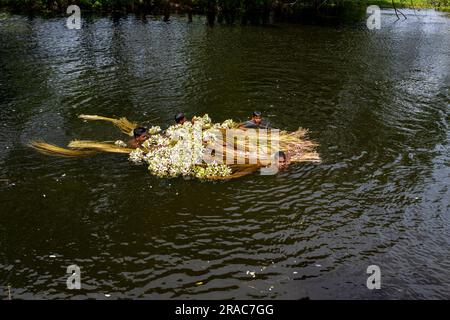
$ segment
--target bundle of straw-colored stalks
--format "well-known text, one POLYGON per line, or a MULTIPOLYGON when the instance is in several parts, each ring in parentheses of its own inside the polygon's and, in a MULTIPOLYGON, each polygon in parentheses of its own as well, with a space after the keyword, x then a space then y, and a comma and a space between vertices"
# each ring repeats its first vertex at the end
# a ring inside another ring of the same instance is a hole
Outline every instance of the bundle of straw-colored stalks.
POLYGON ((113 143, 84 140, 72 140, 68 145, 69 148, 81 150, 94 150, 103 152, 114 153, 124 153, 128 154, 135 149, 123 147, 118 146, 113 143))
MULTIPOLYGON (((290 162, 301 162, 305 161, 320 162, 320 156, 315 150, 318 144, 306 138, 307 130, 301 128, 293 132, 281 131, 277 134, 271 134, 270 129, 263 142, 259 140, 251 141, 247 138, 234 140, 235 139, 227 140, 224 130, 220 139, 215 143, 212 149, 221 150, 224 157, 222 160, 227 163, 240 164, 256 164, 260 166, 269 165, 273 160, 273 154, 278 151, 283 150, 288 156, 290 162)), ((244 130, 243 135, 246 135, 244 130)))
POLYGON ((41 141, 34 141, 29 144, 31 147, 40 152, 47 155, 67 157, 81 157, 94 155, 98 152, 121 153, 128 154, 135 149, 123 147, 118 146, 113 143, 107 142, 87 141, 79 140, 74 140, 69 143, 68 148, 61 147, 41 141))
POLYGON ((67 157, 80 157, 89 156, 95 154, 95 151, 91 150, 80 150, 63 148, 58 146, 54 145, 41 141, 32 141, 29 145, 37 151, 47 155, 67 157))
POLYGON ((82 114, 78 117, 85 120, 93 121, 97 121, 98 120, 110 122, 114 124, 116 126, 124 133, 130 136, 134 135, 133 134, 133 130, 138 126, 137 123, 129 121, 129 120, 124 117, 117 119, 102 116, 94 115, 86 115, 82 114))

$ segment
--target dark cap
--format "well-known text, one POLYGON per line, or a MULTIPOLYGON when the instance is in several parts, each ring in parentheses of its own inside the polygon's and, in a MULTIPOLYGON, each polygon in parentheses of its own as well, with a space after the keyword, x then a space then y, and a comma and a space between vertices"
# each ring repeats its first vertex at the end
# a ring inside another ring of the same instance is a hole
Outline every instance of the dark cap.
POLYGON ((138 127, 133 130, 133 135, 136 139, 137 138, 146 133, 147 131, 147 129, 143 127, 138 127))
POLYGON ((262 113, 259 111, 254 111, 252 114, 253 117, 261 117, 262 113))
POLYGON ((184 118, 185 118, 185 117, 184 113, 181 112, 179 113, 175 116, 175 122, 178 123, 184 118))

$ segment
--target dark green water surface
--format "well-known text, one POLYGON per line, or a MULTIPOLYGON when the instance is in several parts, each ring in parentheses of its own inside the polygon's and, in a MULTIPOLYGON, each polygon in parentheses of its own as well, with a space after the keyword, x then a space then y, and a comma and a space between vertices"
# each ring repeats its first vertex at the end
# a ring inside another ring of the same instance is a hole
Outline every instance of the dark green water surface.
POLYGON ((199 18, 187 25, 186 18, 174 17, 170 23, 134 17, 84 17, 82 30, 67 30, 64 19, 1 15, 0 27, 0 298, 6 298, 9 284, 13 299, 82 298, 112 299, 123 298, 365 298, 450 298, 450 126, 450 18, 432 11, 408 12, 408 20, 399 22, 391 11, 384 11, 381 30, 370 31, 364 26, 333 27, 280 25, 276 27, 206 27, 199 18), (79 121, 78 113, 123 116, 140 122, 159 116, 157 124, 168 125, 177 111, 184 110, 189 116, 207 113, 216 121, 228 119, 244 120, 253 109, 261 110, 274 126, 292 131, 300 126, 310 130, 310 136, 320 144, 321 164, 296 164, 276 176, 262 176, 257 173, 231 182, 203 182, 179 179, 164 180, 150 176, 145 167, 131 164, 124 155, 106 154, 84 159, 62 159, 38 154, 25 145, 35 138, 62 145, 73 139, 117 140, 126 138, 109 124, 79 121), (66 289, 66 268, 73 263, 81 267, 82 290, 66 289), (382 269, 382 290, 368 290, 366 268, 374 263, 382 269))

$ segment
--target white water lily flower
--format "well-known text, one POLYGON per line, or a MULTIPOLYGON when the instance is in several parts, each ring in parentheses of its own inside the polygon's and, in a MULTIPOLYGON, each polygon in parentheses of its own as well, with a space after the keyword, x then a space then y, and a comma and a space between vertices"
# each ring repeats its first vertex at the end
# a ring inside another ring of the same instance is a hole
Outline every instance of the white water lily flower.
POLYGON ((141 163, 144 159, 145 154, 143 150, 139 148, 138 148, 134 150, 129 154, 129 160, 135 163, 141 163))
POLYGON ((236 123, 231 119, 228 119, 224 121, 220 126, 221 128, 228 129, 236 128, 239 125, 236 123))
POLYGON ((205 130, 204 130, 202 134, 203 134, 203 141, 213 143, 215 142, 219 139, 219 135, 221 135, 221 132, 217 130, 219 129, 213 128, 205 130))
POLYGON ((162 131, 160 127, 158 126, 153 126, 149 128, 148 131, 148 132, 150 135, 154 135, 160 133, 162 131))
POLYGON ((114 144, 119 147, 125 147, 123 148, 127 147, 127 145, 124 141, 120 140, 116 140, 114 144))

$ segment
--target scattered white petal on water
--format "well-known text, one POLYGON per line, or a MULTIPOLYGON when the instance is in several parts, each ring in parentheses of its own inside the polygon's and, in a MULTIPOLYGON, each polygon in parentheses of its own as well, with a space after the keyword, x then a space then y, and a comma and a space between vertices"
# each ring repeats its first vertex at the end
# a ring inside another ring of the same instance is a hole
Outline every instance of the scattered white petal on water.
POLYGON ((52 258, 56 258, 56 255, 51 255, 48 257, 52 258))
POLYGON ((46 196, 46 194, 43 194, 44 199, 46 196))
POLYGON ((316 267, 320 267, 323 266, 319 264, 315 264, 316 267))
POLYGON ((297 274, 299 272, 294 271, 293 274, 297 274))
POLYGON ((110 294, 105 294, 105 297, 110 297, 110 294))

